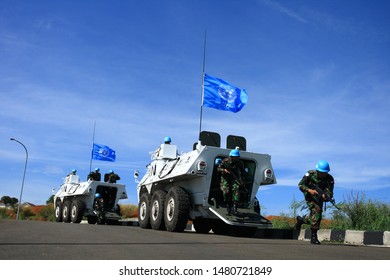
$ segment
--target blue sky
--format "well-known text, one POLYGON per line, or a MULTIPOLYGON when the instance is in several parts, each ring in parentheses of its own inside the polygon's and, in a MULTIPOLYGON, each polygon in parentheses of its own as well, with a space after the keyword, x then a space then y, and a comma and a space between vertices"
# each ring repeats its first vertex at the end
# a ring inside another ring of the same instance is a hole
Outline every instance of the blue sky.
POLYGON ((223 79, 248 92, 249 100, 243 110, 236 114, 204 107, 202 129, 219 132, 223 140, 229 134, 246 136, 248 150, 271 155, 278 183, 261 189, 258 196, 266 214, 288 213, 288 207, 293 199, 302 200, 302 195, 296 186, 303 175, 321 159, 329 161, 336 182, 335 199, 341 201, 353 192, 364 192, 367 198, 390 203, 390 95, 390 3, 386 1, 335 0, 325 1, 217 0, 117 1, 14 1, 0 0, 0 95, 2 107, 0 111, 0 196, 7 195, 19 198, 25 158, 23 147, 9 139, 13 137, 25 144, 30 153, 22 200, 43 205, 54 189, 58 189, 63 177, 75 167, 82 178, 88 175, 94 125, 96 121, 95 142, 109 146, 117 152, 117 162, 93 161, 93 167, 100 167, 103 173, 112 168, 120 175, 130 196, 128 203, 137 203, 133 171, 139 169, 142 175, 150 159, 150 154, 168 134, 181 151, 190 151, 198 136, 204 37, 207 29, 206 73, 223 79))

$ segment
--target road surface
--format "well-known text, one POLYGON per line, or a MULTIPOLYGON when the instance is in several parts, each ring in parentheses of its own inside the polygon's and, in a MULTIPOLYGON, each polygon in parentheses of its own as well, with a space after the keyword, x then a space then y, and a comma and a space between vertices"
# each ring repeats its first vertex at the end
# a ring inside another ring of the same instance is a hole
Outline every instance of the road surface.
POLYGON ((248 238, 210 234, 200 234, 190 231, 179 233, 143 229, 133 226, 98 225, 30 221, 0 220, 0 260, 132 260, 136 259, 141 260, 390 260, 390 247, 355 246, 340 244, 333 244, 311 245, 308 241, 272 239, 248 238))

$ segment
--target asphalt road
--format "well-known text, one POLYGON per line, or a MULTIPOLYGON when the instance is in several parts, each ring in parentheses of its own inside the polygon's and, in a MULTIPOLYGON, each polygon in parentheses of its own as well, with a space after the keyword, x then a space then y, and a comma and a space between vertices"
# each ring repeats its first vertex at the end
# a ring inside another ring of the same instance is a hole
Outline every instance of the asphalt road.
POLYGON ((272 239, 247 238, 210 234, 199 234, 188 231, 181 233, 175 233, 164 231, 148 230, 133 226, 118 226, 56 223, 52 222, 0 220, 0 260, 7 260, 156 260, 390 260, 390 248, 386 247, 358 246, 324 243, 320 246, 312 245, 307 241, 272 239))

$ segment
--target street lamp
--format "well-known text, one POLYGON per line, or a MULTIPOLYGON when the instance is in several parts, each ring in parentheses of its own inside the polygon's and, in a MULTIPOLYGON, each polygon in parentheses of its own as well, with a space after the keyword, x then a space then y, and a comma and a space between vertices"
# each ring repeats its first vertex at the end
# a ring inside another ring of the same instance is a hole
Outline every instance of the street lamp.
POLYGON ((10 138, 11 141, 15 141, 22 145, 25 150, 26 154, 26 159, 25 163, 24 172, 23 176, 21 189, 19 201, 18 206, 16 218, 17 221, 19 219, 20 205, 21 207, 22 196, 24 184, 25 177, 27 165, 28 156, 28 152, 27 149, 24 144, 17 140, 13 138, 10 138))

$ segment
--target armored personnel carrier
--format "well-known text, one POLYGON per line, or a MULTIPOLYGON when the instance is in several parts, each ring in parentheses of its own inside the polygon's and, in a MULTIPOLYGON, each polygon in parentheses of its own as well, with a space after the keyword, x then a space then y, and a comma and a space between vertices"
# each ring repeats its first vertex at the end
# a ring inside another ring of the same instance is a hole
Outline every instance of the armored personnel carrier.
MULTIPOLYGON (((175 145, 163 144, 152 154, 152 161, 147 167, 146 173, 137 184, 139 223, 141 227, 180 232, 186 228, 188 220, 192 221, 197 233, 207 233, 211 230, 216 234, 227 234, 232 232, 247 236, 253 235, 258 227, 272 227, 272 223, 260 214, 260 207, 256 195, 260 186, 264 185, 275 184, 276 180, 271 163, 271 156, 267 154, 261 154, 246 151, 246 141, 244 137, 229 135, 226 142, 226 148, 220 148, 220 135, 213 132, 202 131, 198 142, 193 145, 193 150, 179 155, 175 145), (230 151, 238 147, 240 151, 240 160, 244 163, 245 171, 245 182, 240 188, 240 200, 237 214, 231 214, 224 202, 222 193, 220 189, 220 175, 217 171, 218 163, 229 155, 230 151)), ((139 172, 137 170, 134 177, 138 177, 139 172)))
POLYGON ((89 180, 81 183, 78 175, 68 175, 54 197, 54 205, 56 222, 75 223, 80 223, 83 217, 86 217, 90 224, 100 223, 115 224, 121 217, 118 202, 121 199, 127 199, 127 195, 125 185, 120 184, 89 180), (98 219, 98 214, 94 208, 95 196, 98 192, 103 199, 104 203, 104 219, 98 219))

